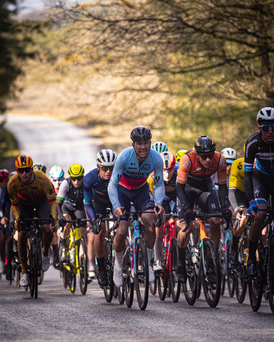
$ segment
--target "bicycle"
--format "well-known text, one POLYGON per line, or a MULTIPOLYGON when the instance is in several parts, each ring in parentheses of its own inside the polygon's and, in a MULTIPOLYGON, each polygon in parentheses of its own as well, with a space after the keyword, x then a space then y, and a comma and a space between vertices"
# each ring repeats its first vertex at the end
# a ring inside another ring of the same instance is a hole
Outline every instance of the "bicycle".
POLYGON ((181 284, 178 280, 176 273, 177 260, 179 254, 178 250, 178 246, 176 236, 176 231, 175 220, 179 214, 171 212, 170 214, 166 214, 162 215, 169 219, 165 223, 163 229, 164 233, 163 248, 163 271, 159 272, 158 279, 158 285, 159 297, 162 301, 166 298, 168 287, 168 285, 174 302, 178 302, 180 295, 181 288, 181 284))
MULTIPOLYGON (((189 281, 185 283, 184 288, 185 297, 188 304, 193 305, 200 294, 202 284, 203 287, 205 298, 209 306, 213 308, 217 306, 219 301, 221 289, 221 277, 219 260, 217 250, 212 240, 207 237, 205 226, 205 219, 216 217, 224 217, 220 212, 210 214, 202 213, 201 212, 196 214, 196 218, 195 220, 196 228, 191 234, 189 244, 186 250, 186 263, 187 277, 189 281), (199 231, 199 235, 195 234, 195 231, 199 231)), ((188 229, 189 225, 187 225, 183 231, 188 229)))
POLYGON ((257 269, 256 275, 248 280, 249 284, 249 293, 250 303, 253 311, 258 311, 260 308, 264 285, 268 286, 267 287, 267 291, 269 298, 269 302, 272 313, 274 313, 274 208, 260 209, 258 208, 255 212, 260 211, 264 211, 267 213, 268 233, 267 242, 268 240, 267 246, 263 247, 262 238, 259 240, 256 255, 257 253, 256 271, 257 269))
MULTIPOLYGON (((123 256, 123 284, 122 289, 127 307, 131 307, 133 303, 134 291, 134 286, 136 292, 138 304, 141 310, 145 310, 147 306, 149 291, 149 265, 145 243, 141 233, 142 225, 139 220, 139 218, 142 214, 141 210, 133 212, 127 212, 124 214, 130 214, 130 219, 129 234, 123 256)), ((120 221, 120 216, 117 221, 118 225, 120 221)), ((155 211, 149 211, 148 213, 152 213, 155 211)))
MULTIPOLYGON (((66 238, 66 257, 64 262, 60 262, 60 270, 63 281, 64 288, 69 287, 71 293, 74 293, 76 289, 76 274, 78 277, 79 284, 82 295, 86 295, 88 281, 87 264, 87 258, 86 249, 85 245, 84 240, 81 236, 81 231, 80 226, 88 227, 89 219, 82 219, 78 218, 74 220, 68 220, 65 222, 70 223, 70 233, 68 238, 66 238)), ((61 257, 61 247, 59 244, 59 257, 61 257)))
POLYGON ((28 254, 29 280, 30 296, 37 298, 38 296, 38 287, 42 282, 43 273, 42 270, 42 233, 41 226, 47 224, 52 224, 54 227, 54 220, 52 217, 48 218, 38 218, 36 215, 36 209, 34 209, 32 218, 24 218, 20 220, 22 221, 31 222, 30 227, 28 241, 27 246, 28 254))

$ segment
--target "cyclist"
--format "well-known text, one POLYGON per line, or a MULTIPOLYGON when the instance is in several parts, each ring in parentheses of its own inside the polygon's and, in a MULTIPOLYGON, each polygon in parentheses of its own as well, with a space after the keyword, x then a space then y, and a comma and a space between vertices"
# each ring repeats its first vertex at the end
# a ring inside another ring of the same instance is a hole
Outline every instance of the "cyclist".
POLYGON ((39 170, 43 172, 45 174, 46 174, 47 168, 44 164, 38 163, 37 163, 33 165, 33 170, 39 170))
POLYGON ((168 150, 168 148, 166 144, 162 142, 157 142, 153 144, 152 144, 151 148, 161 154, 163 152, 169 151, 168 150))
MULTIPOLYGON (((15 224, 15 229, 19 230, 18 241, 18 252, 22 268, 22 275, 20 281, 20 285, 24 287, 29 285, 29 279, 27 271, 27 241, 29 233, 29 223, 23 219, 33 217, 33 209, 37 208, 37 214, 39 218, 49 218, 50 214, 52 215, 55 221, 57 221, 57 204, 52 185, 46 175, 41 170, 33 170, 33 162, 31 157, 26 155, 19 155, 15 161, 15 165, 17 172, 8 182, 8 191, 12 207, 12 211, 16 221, 15 224)), ((48 252, 51 242, 53 234, 49 224, 43 224, 41 228, 43 233, 43 250, 42 271, 47 271, 50 265, 49 261, 48 252)), ((56 229, 57 225, 53 228, 56 229)))
MULTIPOLYGON (((71 165, 68 170, 69 179, 67 177, 61 184, 57 196, 58 209, 59 221, 60 225, 65 227, 61 233, 60 232, 61 261, 65 261, 66 255, 65 247, 65 243, 66 239, 69 234, 70 224, 65 222, 68 220, 71 220, 76 218, 85 219, 86 217, 83 200, 84 196, 83 191, 83 185, 84 169, 81 165, 76 163, 71 165)), ((85 228, 81 226, 81 235, 85 240, 85 228)))
MULTIPOLYGON (((163 152, 161 154, 163 161, 163 174, 165 189, 165 196, 163 202, 163 206, 166 213, 174 212, 175 213, 177 212, 176 205, 176 187, 177 171, 175 167, 176 162, 175 157, 171 152, 163 152)), ((162 225, 161 227, 156 227, 156 238, 154 246, 155 260, 153 267, 154 272, 163 270, 162 269, 161 261, 162 257, 163 235, 163 229, 162 225)), ((150 190, 153 195, 154 189, 155 179, 154 174, 151 174, 147 181, 150 186, 150 190)))
POLYGON ((189 151, 185 149, 183 149, 179 150, 176 154, 175 159, 176 157, 176 164, 179 164, 181 157, 187 152, 189 151))
MULTIPOLYGON (((121 152, 116 161, 113 173, 108 188, 109 197, 112 203, 116 217, 123 215, 119 226, 117 229, 114 241, 115 256, 114 271, 114 282, 118 288, 123 285, 123 278, 122 257, 128 230, 128 218, 122 211, 123 206, 127 212, 130 210, 130 202, 133 202, 135 209, 143 212, 153 209, 155 205, 159 208, 159 214, 163 213, 162 203, 164 196, 163 167, 163 162, 159 153, 150 148, 152 135, 150 130, 144 126, 138 126, 133 129, 130 136, 132 142, 132 147, 127 148, 121 152), (153 170, 155 173, 155 181, 154 202, 150 194, 147 179, 153 170)), ((154 213, 143 213, 141 217, 143 223, 145 227, 145 234, 144 238, 147 249, 149 265, 150 264, 153 248, 155 240, 155 225, 156 217, 154 213)), ((149 282, 154 281, 154 273, 152 267, 149 266, 149 282)))
MULTIPOLYGON (((56 196, 57 195, 59 190, 60 185, 64 178, 64 172, 62 168, 58 165, 55 165, 49 170, 50 180, 53 185, 56 196)), ((59 264, 59 260, 58 241, 58 236, 57 232, 54 232, 52 241, 51 245, 53 250, 54 259, 53 260, 53 264, 55 268, 58 268, 59 264)))
POLYGON ((107 189, 117 156, 115 152, 110 149, 103 149, 97 153, 97 167, 88 173, 84 178, 84 200, 86 212, 88 216, 93 222, 94 229, 89 229, 87 236, 87 252, 89 261, 88 268, 91 277, 95 271, 93 262, 94 258, 94 254, 93 249, 94 249, 98 265, 98 273, 97 275, 99 286, 107 286, 108 284, 107 276, 104 262, 105 250, 105 228, 102 222, 102 228, 98 234, 96 223, 96 214, 102 215, 102 217, 106 217, 106 209, 112 207, 108 194, 107 189))
MULTIPOLYGON (((226 162, 225 157, 216 151, 216 147, 214 142, 208 135, 203 135, 197 138, 194 146, 194 150, 188 152, 183 155, 180 161, 179 165, 177 181, 177 193, 178 199, 177 206, 180 222, 180 228, 184 228, 188 224, 195 218, 195 213, 193 210, 194 204, 198 204, 202 211, 206 213, 213 213, 220 210, 218 198, 217 194, 211 179, 211 175, 217 171, 218 182, 219 186, 219 198, 224 218, 230 220, 231 216, 231 212, 228 208, 228 192, 226 184, 226 162)), ((189 240, 190 234, 192 230, 192 225, 191 223, 187 231, 180 230, 177 236, 179 251, 179 256, 177 274, 180 281, 185 282, 186 278, 185 257, 185 249, 189 240)), ((215 217, 207 219, 211 228, 209 234, 217 249, 220 239, 220 218, 215 217)))
POLYGON ((231 165, 238 157, 236 150, 232 148, 228 147, 229 148, 224 148, 221 152, 221 154, 225 156, 227 167, 227 180, 228 178, 230 173, 231 165))
MULTIPOLYGON (((0 225, 0 274, 4 272, 5 253, 6 235, 5 229, 4 226, 8 223, 8 219, 5 217, 5 213, 1 211, 0 214, 0 220, 1 218, 0 225)), ((5 169, 1 169, 0 172, 0 197, 3 190, 7 185, 9 173, 9 171, 5 169)))
POLYGON ((254 215, 254 222, 250 228, 249 239, 249 256, 247 268, 247 274, 251 277, 256 275, 256 253, 257 243, 262 235, 262 228, 266 216, 266 212, 260 211, 255 215, 253 210, 256 205, 259 209, 263 209, 267 208, 267 203, 270 195, 274 197, 274 113, 274 108, 270 107, 265 107, 258 111, 257 118, 258 132, 252 134, 247 140, 245 146, 244 169, 245 173, 244 178, 244 187, 249 203, 248 213, 254 215), (254 167, 254 161, 256 157, 256 162, 254 167))

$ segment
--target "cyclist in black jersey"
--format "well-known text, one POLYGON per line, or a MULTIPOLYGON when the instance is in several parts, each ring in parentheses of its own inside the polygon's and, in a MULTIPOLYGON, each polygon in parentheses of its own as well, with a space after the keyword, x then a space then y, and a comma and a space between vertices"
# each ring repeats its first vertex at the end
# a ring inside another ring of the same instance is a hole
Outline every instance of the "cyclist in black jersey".
POLYGON ((248 213, 254 215, 254 222, 250 229, 249 242, 249 256, 247 274, 252 277, 257 274, 255 266, 256 258, 255 254, 258 240, 259 240, 262 234, 262 227, 266 216, 266 212, 260 211, 255 215, 253 210, 256 205, 261 209, 265 209, 270 195, 273 197, 274 193, 274 115, 274 108, 270 107, 264 107, 257 114, 258 129, 259 131, 251 135, 247 140, 245 146, 245 159, 244 168, 245 172, 244 181, 244 185, 249 204, 248 213), (256 157, 256 162, 254 167, 254 161, 256 157))

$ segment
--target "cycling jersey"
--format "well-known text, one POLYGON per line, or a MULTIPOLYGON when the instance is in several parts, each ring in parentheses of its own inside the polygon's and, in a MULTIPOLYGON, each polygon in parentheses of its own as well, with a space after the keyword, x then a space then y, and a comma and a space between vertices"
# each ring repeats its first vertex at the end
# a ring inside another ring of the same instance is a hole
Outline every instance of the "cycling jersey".
POLYGON ((255 188, 253 188, 253 176, 265 183, 273 183, 274 169, 274 144, 269 144, 263 141, 261 132, 256 132, 249 137, 246 142, 245 147, 245 155, 244 166, 245 176, 244 185, 247 196, 250 202, 254 198, 254 194, 255 188), (254 162, 255 158, 257 160, 254 167, 254 162))
POLYGON ((129 147, 122 151, 118 157, 108 186, 108 193, 114 209, 120 205, 117 188, 118 184, 128 190, 136 190, 141 188, 147 184, 147 179, 152 172, 155 171, 155 194, 154 192, 155 203, 159 203, 162 204, 164 196, 163 167, 163 163, 161 155, 156 151, 151 149, 146 158, 142 163, 139 163, 133 147, 129 147))
MULTIPOLYGON (((168 200, 176 201, 176 195, 177 171, 176 168, 172 177, 169 181, 164 181, 165 190, 165 194, 164 201, 170 201, 168 200)), ((147 181, 149 184, 150 190, 153 195, 154 193, 155 177, 154 173, 148 177, 147 181)))
POLYGON ((12 207, 12 211, 14 216, 17 221, 21 213, 20 210, 19 199, 20 203, 29 202, 36 202, 41 200, 45 195, 51 207, 51 214, 56 221, 57 219, 57 204, 55 195, 53 187, 50 181, 46 175, 42 171, 38 170, 33 170, 33 180, 30 184, 26 184, 21 181, 18 173, 12 176, 8 183, 8 190, 12 207))
POLYGON ((72 182, 70 178, 66 178, 61 184, 57 195, 57 199, 58 203, 63 202, 67 203, 68 204, 73 207, 79 206, 83 206, 83 200, 84 196, 83 191, 83 185, 77 188, 73 186, 72 182))
POLYGON ((97 167, 87 174, 84 178, 83 184, 84 190, 84 201, 86 210, 89 217, 92 220, 96 218, 95 209, 94 211, 93 201, 95 202, 99 201, 100 203, 105 204, 111 209, 111 203, 108 194, 107 189, 109 180, 103 180, 99 175, 99 171, 97 167))
POLYGON ((238 158, 232 163, 229 178, 229 189, 232 188, 238 189, 239 190, 243 192, 245 192, 244 183, 244 158, 238 158))

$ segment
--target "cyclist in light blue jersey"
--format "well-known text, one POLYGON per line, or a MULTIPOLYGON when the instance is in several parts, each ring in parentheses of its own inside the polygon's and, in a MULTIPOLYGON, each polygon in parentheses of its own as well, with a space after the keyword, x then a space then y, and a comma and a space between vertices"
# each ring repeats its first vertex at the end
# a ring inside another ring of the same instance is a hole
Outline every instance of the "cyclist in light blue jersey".
MULTIPOLYGON (((155 238, 155 228, 156 214, 163 214, 164 210, 162 204, 165 194, 163 175, 163 162, 160 154, 151 148, 151 132, 146 126, 138 126, 132 130, 131 135, 132 142, 132 147, 127 148, 121 152, 116 161, 112 176, 108 188, 108 193, 114 209, 115 217, 122 216, 119 227, 117 229, 114 241, 115 256, 114 273, 114 282, 119 288, 123 283, 122 256, 128 229, 128 217, 122 210, 122 206, 126 212, 130 212, 130 202, 134 204, 135 209, 144 212, 148 210, 150 211, 154 209, 155 213, 144 213, 141 218, 145 228, 145 235, 144 237, 147 249, 149 264, 151 259, 155 238), (153 170, 155 175, 155 182, 154 201, 150 193, 147 179, 153 170), (160 209, 156 213, 155 205, 160 209)), ((154 281, 154 273, 151 266, 149 268, 149 282, 154 281)))

